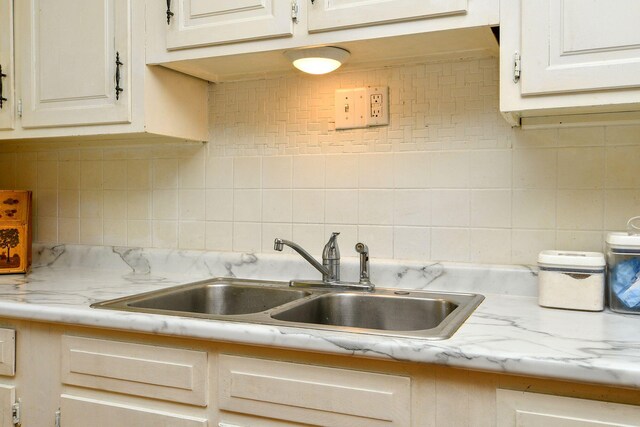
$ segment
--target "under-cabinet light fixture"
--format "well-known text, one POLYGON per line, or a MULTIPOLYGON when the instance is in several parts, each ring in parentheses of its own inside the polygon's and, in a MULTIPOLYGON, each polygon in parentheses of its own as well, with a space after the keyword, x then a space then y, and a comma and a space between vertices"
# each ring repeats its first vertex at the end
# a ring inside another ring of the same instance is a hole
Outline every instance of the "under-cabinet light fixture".
POLYGON ((307 73, 316 75, 329 73, 337 69, 348 59, 350 55, 349 51, 337 47, 326 46, 322 47, 307 48, 285 51, 284 53, 287 58, 292 61, 293 65, 300 70, 307 73))

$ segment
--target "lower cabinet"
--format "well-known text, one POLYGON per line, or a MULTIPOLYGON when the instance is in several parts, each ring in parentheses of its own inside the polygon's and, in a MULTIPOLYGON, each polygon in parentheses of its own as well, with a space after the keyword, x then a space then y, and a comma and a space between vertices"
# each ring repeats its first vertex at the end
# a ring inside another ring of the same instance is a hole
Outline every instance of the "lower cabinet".
POLYGON ((457 369, 444 366, 369 359, 191 339, 186 339, 5 319, 0 320, 0 380, 0 427, 14 427, 14 415, 19 416, 23 427, 55 426, 68 427, 306 427, 310 426, 359 427, 446 427, 450 426, 499 427, 536 427, 621 426, 640 425, 640 391, 457 369), (14 402, 20 402, 18 413, 14 413, 14 402))
POLYGON ((150 426, 159 427, 205 427, 209 425, 207 419, 182 415, 150 409, 133 405, 119 404, 112 402, 63 394, 61 398, 60 415, 60 425, 66 427, 85 427, 89 425, 93 427, 111 427, 115 426, 144 427, 150 426))
POLYGON ((18 419, 19 415, 16 411, 20 411, 18 407, 14 406, 16 402, 16 387, 14 383, 15 369, 15 330, 11 329, 0 328, 0 423, 0 427, 11 427, 15 425, 14 421, 18 419))
POLYGON ((14 424, 13 406, 16 401, 16 395, 15 386, 11 385, 0 385, 0 427, 12 427, 14 424))
MULTIPOLYGON (((132 427, 158 426, 185 427, 208 427, 207 417, 180 414, 156 408, 163 406, 154 402, 158 400, 201 407, 208 406, 209 377, 207 352, 185 349, 64 335, 61 339, 61 383, 68 386, 60 398, 60 420, 63 427, 87 426, 87 420, 91 419, 91 427, 127 426, 132 427), (113 393, 113 400, 103 393, 96 398, 81 388, 113 393), (122 394, 154 399, 146 405, 138 399, 122 399, 122 394)), ((184 412, 193 412, 185 405, 184 412)))
POLYGON ((628 405, 592 400, 510 390, 497 390, 497 427, 574 427, 635 426, 640 425, 640 406, 628 405))
POLYGON ((147 345, 71 336, 62 336, 61 379, 63 384, 165 400, 199 406, 207 406, 208 398, 208 379, 207 352, 147 345))
POLYGON ((411 426, 411 379, 407 377, 326 367, 226 355, 220 355, 218 367, 218 405, 221 410, 261 416, 273 419, 323 426, 381 427, 386 426, 411 426))

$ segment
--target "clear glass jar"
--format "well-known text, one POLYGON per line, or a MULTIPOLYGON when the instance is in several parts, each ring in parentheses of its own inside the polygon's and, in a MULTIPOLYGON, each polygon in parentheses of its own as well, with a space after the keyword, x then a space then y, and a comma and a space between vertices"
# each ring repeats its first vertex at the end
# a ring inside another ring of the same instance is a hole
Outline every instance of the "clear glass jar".
POLYGON ((635 234, 639 230, 637 223, 640 217, 635 217, 630 219, 627 225, 628 232, 616 232, 608 233, 606 240, 606 255, 608 270, 607 283, 609 307, 616 312, 631 314, 640 314, 640 234, 635 234))
POLYGON ((640 247, 636 249, 622 248, 610 243, 607 237, 607 249, 606 253, 608 269, 607 286, 608 290, 609 306, 611 310, 622 313, 635 314, 640 314, 640 247))

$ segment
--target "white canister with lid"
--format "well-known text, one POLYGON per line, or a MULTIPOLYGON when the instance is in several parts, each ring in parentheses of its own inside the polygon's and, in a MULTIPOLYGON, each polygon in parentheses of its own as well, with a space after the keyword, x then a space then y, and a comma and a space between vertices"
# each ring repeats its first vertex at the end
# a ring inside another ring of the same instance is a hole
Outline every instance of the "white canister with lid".
POLYGON ((597 252, 588 252, 548 250, 540 252, 538 258, 539 274, 538 278, 539 288, 539 305, 548 307, 592 311, 602 311, 604 307, 605 283, 605 263, 604 254, 597 252))

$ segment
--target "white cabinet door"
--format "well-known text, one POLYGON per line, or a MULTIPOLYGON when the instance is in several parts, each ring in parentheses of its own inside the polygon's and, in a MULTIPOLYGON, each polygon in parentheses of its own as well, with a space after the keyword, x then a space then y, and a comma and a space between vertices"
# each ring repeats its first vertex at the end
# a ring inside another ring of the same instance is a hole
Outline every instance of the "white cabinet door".
POLYGON ((640 2, 636 0, 522 0, 521 18, 522 22, 522 66, 521 89, 522 95, 613 89, 640 86, 640 2))
POLYGON ((208 398, 207 352, 113 341, 70 336, 64 335, 62 339, 61 379, 64 384, 166 400, 200 406, 207 406, 208 398))
POLYGON ((14 75, 13 62, 13 0, 0 0, 0 71, 2 75, 0 82, 2 89, 0 92, 2 98, 0 110, 0 130, 13 129, 14 102, 13 99, 14 75))
POLYGON ((15 330, 11 329, 1 328, 0 331, 0 375, 7 376, 14 376, 15 374, 16 349, 15 330))
POLYGON ((227 43, 247 40, 291 36, 293 32, 293 23, 291 13, 291 1, 281 0, 174 0, 171 4, 173 14, 167 32, 166 45, 169 50, 227 43))
POLYGON ((22 90, 22 124, 23 128, 120 123, 130 122, 130 19, 129 0, 22 0, 16 3, 16 50, 17 86, 22 90), (119 74, 119 86, 124 90, 116 95, 116 74, 119 74), (118 56, 122 65, 118 66, 115 61, 118 56))
POLYGON ((309 32, 316 32, 344 28, 363 26, 374 24, 425 18, 441 15, 460 14, 466 13, 468 6, 468 0, 422 0, 418 1, 412 0, 314 0, 309 5, 308 20, 309 32))
POLYGON ((61 420, 60 425, 67 427, 86 427, 90 425, 94 427, 112 427, 116 426, 139 427, 205 427, 209 424, 206 419, 145 408, 127 404, 123 404, 65 394, 61 396, 61 420))
POLYGON ((15 401, 15 386, 0 385, 0 427, 14 427, 12 410, 13 408, 13 404, 15 401))
POLYGON ((497 427, 620 427, 637 426, 640 415, 640 407, 614 403, 526 392, 498 389, 496 402, 497 406, 497 427))
MULTIPOLYGON (((218 361, 218 406, 221 410, 246 415, 254 415, 272 419, 317 426, 385 427, 405 427, 411 425, 411 378, 400 376, 268 360, 220 354, 218 361)), ((224 421, 233 425, 234 421, 226 419, 226 413, 221 413, 224 421)), ((263 425, 257 422, 249 425, 263 425)))

